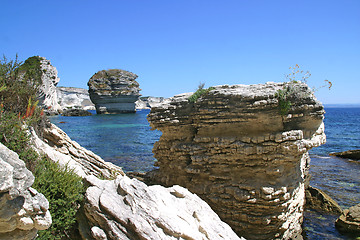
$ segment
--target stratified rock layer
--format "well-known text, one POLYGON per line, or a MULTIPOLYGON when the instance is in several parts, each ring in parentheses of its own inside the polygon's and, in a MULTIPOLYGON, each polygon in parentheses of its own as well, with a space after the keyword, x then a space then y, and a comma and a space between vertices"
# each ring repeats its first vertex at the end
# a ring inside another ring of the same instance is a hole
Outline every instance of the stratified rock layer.
POLYGON ((89 89, 89 95, 91 100, 95 105, 97 113, 100 114, 132 112, 135 112, 135 103, 138 99, 140 95, 139 92, 140 91, 139 84, 134 80, 138 77, 136 74, 126 71, 118 69, 113 69, 109 70, 103 70, 98 72, 91 77, 88 83, 89 89))
POLYGON ((25 167, 25 163, 21 160, 16 153, 10 150, 0 143, 0 239, 25 240, 30 240, 35 238, 38 230, 43 230, 49 228, 52 222, 49 210, 49 204, 46 198, 31 187, 34 181, 34 177, 30 171, 25 167))
POLYGON ((87 184, 91 186, 86 191, 84 207, 82 209, 84 214, 79 218, 80 230, 83 239, 133 240, 144 239, 150 240, 169 239, 173 239, 204 240, 208 239, 219 240, 241 240, 226 223, 222 222, 207 204, 194 194, 179 186, 174 186, 170 188, 165 188, 161 186, 149 186, 135 179, 131 179, 126 176, 118 176, 117 179, 110 181, 100 180, 91 175, 86 178, 87 184))
POLYGON ((310 160, 308 150, 325 142, 323 119, 323 105, 319 103, 305 84, 294 84, 298 92, 292 98, 292 107, 286 116, 280 115, 279 101, 275 94, 285 86, 281 83, 266 83, 268 84, 251 85, 217 86, 207 94, 201 97, 194 103, 187 101, 191 94, 183 94, 165 100, 162 105, 152 108, 148 118, 152 128, 162 131, 162 136, 153 149, 159 169, 151 174, 155 182, 169 186, 178 184, 197 194, 208 203, 219 216, 233 228, 238 235, 250 239, 279 239, 300 238, 305 196, 304 192, 310 160))

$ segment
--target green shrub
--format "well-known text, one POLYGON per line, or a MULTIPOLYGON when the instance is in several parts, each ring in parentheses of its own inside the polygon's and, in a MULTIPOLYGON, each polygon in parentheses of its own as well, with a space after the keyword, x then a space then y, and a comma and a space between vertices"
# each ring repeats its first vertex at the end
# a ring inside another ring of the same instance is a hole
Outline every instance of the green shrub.
POLYGON ((4 55, 3 58, 0 62, 0 101, 3 105, 4 111, 11 111, 16 113, 25 114, 28 104, 29 99, 33 100, 37 98, 37 92, 41 83, 41 72, 39 66, 36 62, 39 62, 39 57, 34 57, 27 59, 23 65, 22 62, 18 61, 18 57, 16 56, 15 60, 8 60, 4 55))
POLYGON ((17 55, 15 60, 7 60, 5 56, 0 62, 0 142, 18 154, 20 158, 25 162, 28 169, 34 173, 35 181, 32 187, 45 195, 49 202, 49 209, 52 217, 53 223, 49 229, 39 232, 39 239, 75 239, 69 236, 76 223, 75 216, 84 193, 84 188, 80 178, 72 170, 67 167, 61 167, 56 163, 52 162, 40 157, 36 151, 31 147, 28 131, 29 126, 36 128, 40 126, 46 121, 42 111, 37 105, 36 95, 40 82, 39 68, 40 58, 34 57, 27 59, 23 65, 18 61, 17 55))
POLYGON ((53 223, 49 229, 38 232, 39 237, 36 239, 67 239, 76 225, 76 220, 75 215, 83 198, 85 191, 81 178, 75 174, 73 170, 66 166, 62 167, 57 163, 50 161, 45 158, 43 158, 36 167, 35 174, 35 181, 32 187, 36 189, 40 192, 45 195, 49 202, 49 210, 51 214, 53 223))
POLYGON ((289 90, 288 92, 286 88, 282 88, 284 89, 280 89, 276 92, 275 97, 277 97, 278 101, 280 114, 284 116, 285 115, 288 113, 292 105, 290 100, 288 99, 289 95, 289 90))
POLYGON ((215 89, 214 87, 204 88, 205 84, 204 83, 200 83, 196 92, 189 97, 188 99, 191 103, 195 103, 198 99, 204 95, 208 94, 211 90, 215 89))
POLYGON ((18 154, 20 159, 21 159, 25 162, 28 169, 33 171, 37 161, 38 157, 36 153, 29 144, 29 137, 26 129, 24 129, 22 121, 19 119, 17 115, 11 112, 4 112, 0 114, 0 131, 1 135, 0 137, 1 141, 5 146, 14 151, 18 154))

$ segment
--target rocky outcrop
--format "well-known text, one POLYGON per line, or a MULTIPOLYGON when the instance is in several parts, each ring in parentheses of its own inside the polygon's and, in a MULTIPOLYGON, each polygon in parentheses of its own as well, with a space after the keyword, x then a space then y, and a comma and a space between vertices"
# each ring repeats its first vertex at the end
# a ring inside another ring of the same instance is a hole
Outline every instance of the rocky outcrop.
POLYGON ((228 225, 221 221, 208 205, 198 197, 187 190, 179 186, 174 186, 170 188, 165 188, 161 186, 149 186, 135 179, 131 179, 125 176, 118 176, 116 180, 108 181, 98 179, 92 176, 88 176, 86 180, 89 187, 86 192, 85 199, 85 203, 83 207, 83 214, 79 220, 80 224, 80 231, 83 239, 102 239, 115 240, 120 239, 125 240, 152 239, 156 240, 161 239, 212 239, 221 240, 240 239, 231 229, 228 225))
POLYGON ((308 170, 310 158, 307 150, 325 143, 323 119, 324 109, 305 84, 292 84, 296 89, 295 94, 288 97, 292 102, 291 108, 285 116, 280 114, 279 103, 279 91, 285 91, 285 83, 266 83, 268 84, 251 85, 217 86, 198 99, 194 103, 187 101, 191 94, 181 94, 166 100, 160 105, 151 109, 148 119, 152 128, 163 132, 161 138, 154 146, 153 150, 159 169, 151 173, 153 181, 168 186, 178 184, 197 194, 208 203, 223 221, 227 222, 238 235, 251 239, 281 239, 300 238, 308 170))
POLYGON ((73 108, 78 109, 91 110, 95 110, 95 106, 91 101, 89 95, 88 90, 80 88, 68 87, 58 87, 56 88, 60 106, 61 106, 62 110, 73 109, 73 108))
POLYGON ((156 106, 160 104, 164 101, 164 98, 162 97, 153 97, 149 96, 147 97, 141 97, 135 102, 136 106, 136 109, 150 109, 154 106, 156 106))
POLYGON ((330 153, 331 156, 335 156, 337 157, 350 159, 355 160, 360 160, 360 150, 347 150, 349 151, 339 152, 330 153))
POLYGON ((305 191, 306 201, 306 206, 312 209, 317 210, 323 212, 330 212, 339 214, 343 213, 341 208, 335 200, 334 200, 324 192, 321 190, 311 186, 308 186, 305 191))
POLYGON ((34 56, 25 60, 24 62, 18 69, 21 76, 36 82, 35 85, 39 84, 39 88, 37 90, 37 97, 39 101, 39 106, 45 109, 46 113, 51 114, 58 114, 61 110, 60 106, 58 103, 58 99, 56 90, 56 86, 60 80, 57 74, 57 69, 51 65, 50 61, 43 57, 38 56, 34 56))
POLYGON ((30 130, 31 138, 34 148, 38 153, 45 154, 50 159, 58 163, 63 166, 68 165, 68 167, 73 169, 79 176, 84 177, 88 175, 93 175, 102 178, 112 178, 119 174, 124 174, 121 168, 109 162, 105 161, 97 155, 90 151, 82 147, 76 142, 71 140, 67 134, 59 128, 53 124, 49 123, 49 126, 44 128, 42 138, 40 138, 33 129, 30 130))
POLYGON ((135 101, 137 101, 140 95, 139 92, 140 91, 139 84, 134 80, 138 77, 136 74, 126 71, 118 69, 112 69, 110 70, 103 70, 98 72, 91 77, 88 83, 89 89, 89 93, 91 101, 95 104, 96 110, 98 114, 118 113, 131 112, 135 112, 135 101))
POLYGON ((75 108, 76 109, 68 109, 63 111, 62 116, 91 116, 92 114, 92 113, 88 111, 83 109, 79 109, 75 108))
POLYGON ((20 159, 16 153, 10 150, 0 143, 0 239, 25 240, 30 240, 35 238, 38 230, 44 230, 50 227, 52 222, 50 214, 48 210, 49 204, 46 198, 31 187, 34 181, 34 177, 30 171, 26 169, 25 163, 20 159))
POLYGON ((340 217, 337 219, 335 224, 339 231, 346 233, 360 234, 360 204, 358 204, 348 209, 344 210, 340 217))
POLYGON ((43 73, 41 78, 42 82, 42 84, 40 88, 40 93, 39 95, 40 103, 50 112, 58 113, 61 109, 60 105, 58 103, 58 98, 56 88, 56 86, 60 80, 57 70, 54 66, 51 65, 50 61, 45 58, 41 57, 40 64, 40 68, 42 72, 43 73))

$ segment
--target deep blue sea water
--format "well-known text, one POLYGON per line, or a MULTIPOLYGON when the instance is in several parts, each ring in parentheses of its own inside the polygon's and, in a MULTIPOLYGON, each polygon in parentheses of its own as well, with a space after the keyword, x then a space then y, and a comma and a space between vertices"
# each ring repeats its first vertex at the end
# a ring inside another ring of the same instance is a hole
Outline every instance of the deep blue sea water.
MULTIPOLYGON (((150 110, 142 110, 132 114, 104 115, 96 115, 84 117, 71 117, 57 116, 51 117, 51 121, 62 129, 74 140, 84 147, 99 155, 105 160, 120 166, 126 171, 138 171, 145 172, 154 169, 153 165, 155 161, 152 152, 153 144, 161 137, 161 131, 151 131, 146 117, 150 110)), ((360 108, 326 108, 325 123, 325 130, 327 137, 327 144, 311 150, 311 185, 320 188, 332 197, 344 208, 348 208, 360 202, 360 163, 344 159, 329 156, 329 153, 354 149, 360 149, 360 108)), ((314 211, 306 210, 304 224, 305 237, 310 240, 319 239, 355 239, 341 234, 334 228, 334 221, 339 216, 328 214, 322 214, 314 211)))

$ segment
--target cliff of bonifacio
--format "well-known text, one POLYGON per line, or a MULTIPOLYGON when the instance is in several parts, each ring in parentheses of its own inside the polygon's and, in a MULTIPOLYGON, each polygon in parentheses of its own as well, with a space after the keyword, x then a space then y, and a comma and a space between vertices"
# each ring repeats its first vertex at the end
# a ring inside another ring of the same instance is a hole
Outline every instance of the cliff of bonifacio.
POLYGON ((189 101, 190 94, 177 95, 167 100, 161 105, 152 108, 148 118, 152 128, 160 130, 163 134, 153 149, 159 169, 150 174, 154 182, 168 186, 178 184, 197 194, 209 204, 215 212, 241 236, 251 239, 294 239, 300 237, 307 180, 310 159, 307 150, 325 143, 323 119, 324 109, 305 84, 299 83, 292 86, 297 90, 292 99, 291 109, 285 113, 279 107, 279 92, 285 89, 283 83, 266 83, 268 84, 250 85, 218 86, 209 91, 195 101, 189 101))

